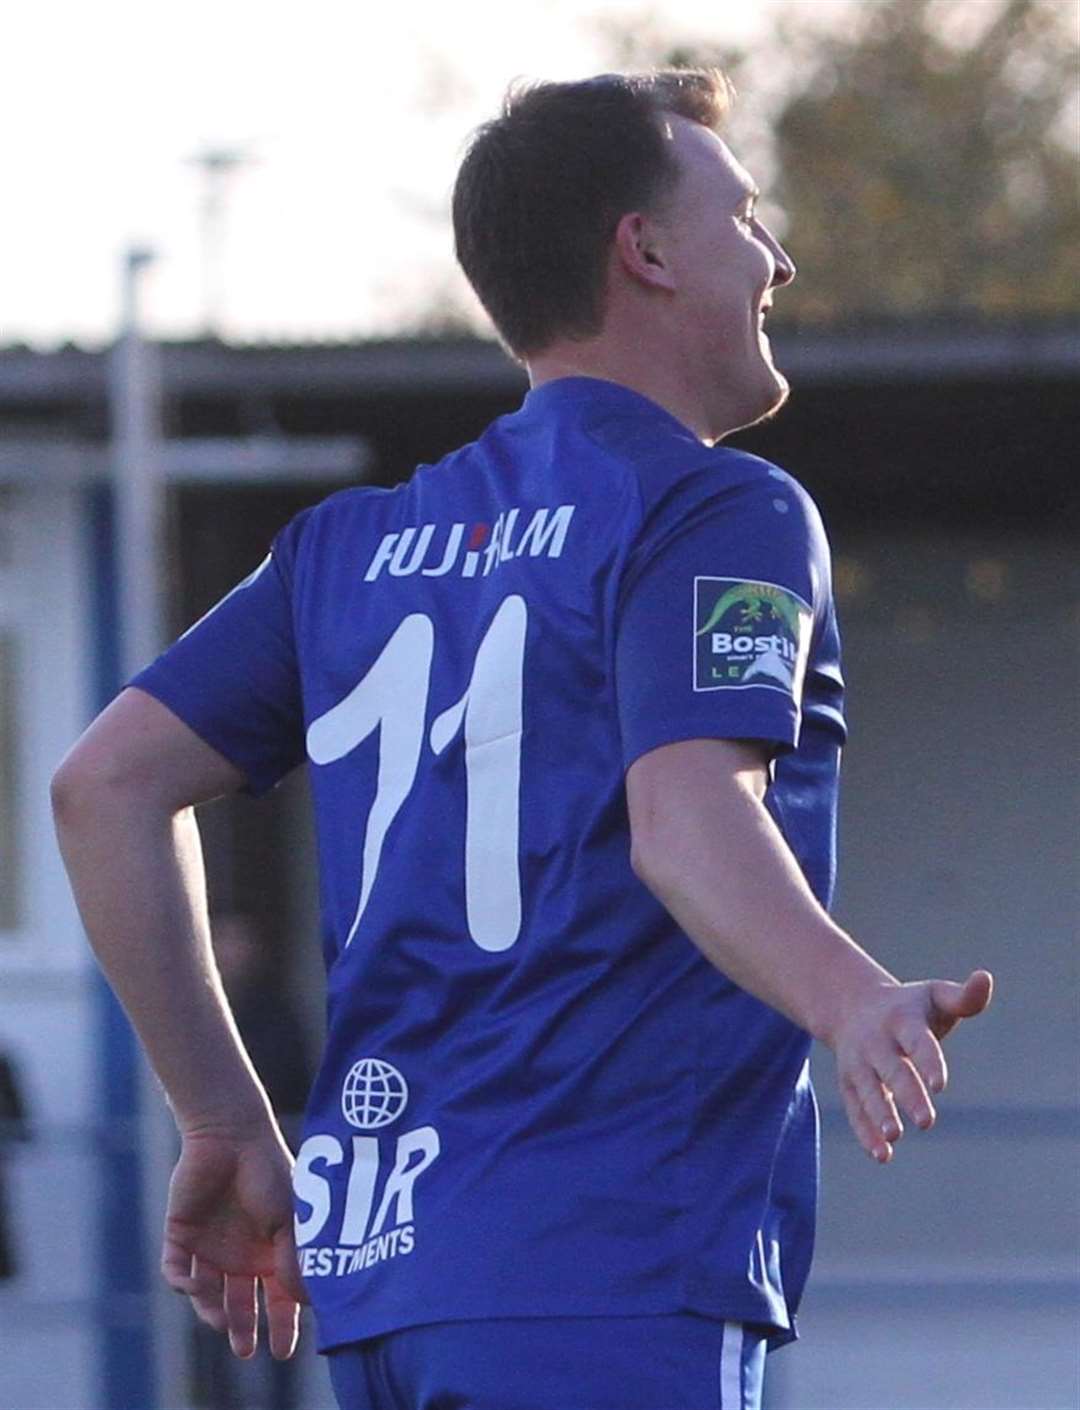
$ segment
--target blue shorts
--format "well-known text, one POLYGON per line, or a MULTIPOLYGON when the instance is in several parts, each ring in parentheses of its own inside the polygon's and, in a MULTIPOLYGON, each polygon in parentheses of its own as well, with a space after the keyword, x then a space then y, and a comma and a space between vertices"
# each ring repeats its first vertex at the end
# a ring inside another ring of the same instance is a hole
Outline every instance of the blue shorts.
POLYGON ((341 1410, 760 1410, 766 1342, 764 1329, 686 1315, 644 1317, 486 1320, 418 1326, 333 1350, 327 1355, 330 1375, 341 1410))

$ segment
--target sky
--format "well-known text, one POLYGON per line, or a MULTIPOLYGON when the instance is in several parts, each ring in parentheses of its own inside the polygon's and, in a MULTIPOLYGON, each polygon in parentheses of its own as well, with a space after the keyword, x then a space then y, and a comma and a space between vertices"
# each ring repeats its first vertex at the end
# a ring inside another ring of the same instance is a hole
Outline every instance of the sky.
POLYGON ((8 14, 0 63, 0 123, 9 137, 0 151, 0 189, 6 214, 0 275, 0 343, 101 345, 116 334, 125 250, 139 245, 155 252, 140 285, 141 320, 152 337, 197 336, 211 307, 223 336, 236 341, 309 341, 375 336, 415 322, 442 299, 458 309, 472 306, 451 256, 448 195, 469 130, 496 111, 506 83, 515 76, 568 79, 611 67, 615 50, 604 29, 612 24, 639 37, 656 25, 666 38, 745 46, 759 38, 777 6, 812 6, 815 16, 842 10, 845 0, 666 0, 654 8, 628 0, 540 0, 522 7, 507 0, 414 0, 397 5, 361 0, 308 0, 303 9, 237 0, 190 0, 183 6, 112 0, 89 6, 40 0, 8 14), (245 157, 223 181, 217 262, 207 262, 202 214, 207 176, 193 157, 210 149, 245 157), (217 294, 207 294, 207 269, 218 270, 217 294))

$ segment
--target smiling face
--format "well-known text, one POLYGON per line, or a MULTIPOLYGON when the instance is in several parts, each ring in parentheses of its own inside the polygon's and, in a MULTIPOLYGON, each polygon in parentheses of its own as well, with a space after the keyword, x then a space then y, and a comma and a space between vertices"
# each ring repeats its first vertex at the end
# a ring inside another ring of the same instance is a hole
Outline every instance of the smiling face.
POLYGON ((775 413, 788 395, 788 383, 773 363, 770 344, 763 325, 776 289, 794 279, 795 268, 787 253, 755 215, 756 185, 716 133, 685 118, 664 117, 680 174, 659 223, 666 228, 666 245, 675 283, 674 315, 678 320, 685 377, 693 383, 707 412, 710 432, 715 439, 775 413))

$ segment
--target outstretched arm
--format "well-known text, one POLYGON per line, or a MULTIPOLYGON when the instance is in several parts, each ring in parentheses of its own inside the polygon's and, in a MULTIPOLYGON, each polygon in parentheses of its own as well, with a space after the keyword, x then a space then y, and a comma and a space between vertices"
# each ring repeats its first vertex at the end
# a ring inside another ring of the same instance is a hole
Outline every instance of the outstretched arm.
POLYGON ((926 1129, 936 1119, 932 1096, 945 1088, 947 1072, 940 1042, 962 1018, 978 1015, 990 1001, 992 981, 987 971, 975 971, 964 984, 936 980, 901 984, 848 936, 822 909, 764 804, 768 768, 761 747, 751 742, 698 739, 665 746, 638 758, 626 775, 634 870, 706 956, 734 982, 784 1014, 830 1047, 837 1058, 839 1083, 850 1124, 863 1147, 879 1162, 887 1162, 903 1130, 901 1112, 926 1129))
POLYGON ((287 1357, 295 1346, 300 1286, 292 1244, 291 1159, 263 1089, 237 1034, 212 954, 201 849, 192 805, 240 788, 243 775, 155 699, 129 688, 93 723, 61 765, 53 780, 53 805, 61 850, 89 939, 104 971, 130 1017, 167 1094, 184 1144, 170 1190, 162 1272, 173 1287, 190 1295, 200 1317, 228 1332, 237 1355, 251 1355, 255 1346, 254 1306, 258 1281, 264 1286, 273 1353, 287 1357))

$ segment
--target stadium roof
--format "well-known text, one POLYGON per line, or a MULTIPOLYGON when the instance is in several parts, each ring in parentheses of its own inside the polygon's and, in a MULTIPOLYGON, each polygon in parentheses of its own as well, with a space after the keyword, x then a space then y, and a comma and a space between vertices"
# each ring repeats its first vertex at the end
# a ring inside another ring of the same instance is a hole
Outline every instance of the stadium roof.
MULTIPOLYGON (((524 385, 524 375, 495 342, 470 338, 420 339, 347 343, 274 345, 209 342, 171 342, 159 344, 165 395, 319 394, 444 391, 510 393, 524 385)), ((790 378, 804 386, 903 381, 912 382, 1011 376, 1056 379, 1080 375, 1080 321, 1044 323, 876 324, 829 329, 777 327, 772 337, 778 361, 790 378)), ((0 405, 105 396, 108 350, 67 346, 45 351, 19 346, 0 347, 0 405)))
MULTIPOLYGON (((807 484, 834 524, 847 514, 867 523, 887 523, 900 516, 925 524, 1026 523, 1061 534, 1077 517, 1074 470, 1080 403, 1080 319, 1048 323, 907 323, 824 329, 779 326, 772 335, 777 359, 795 389, 782 415, 736 434, 727 442, 787 467, 807 484)), ((161 365, 165 474, 179 485, 223 486, 357 482, 392 484, 480 434, 493 418, 517 406, 526 384, 524 374, 495 343, 460 337, 335 344, 233 345, 216 342, 163 343, 152 348, 161 365)), ((110 350, 67 346, 46 352, 17 346, 0 349, 0 483, 74 483, 106 477, 110 464, 110 350)))

